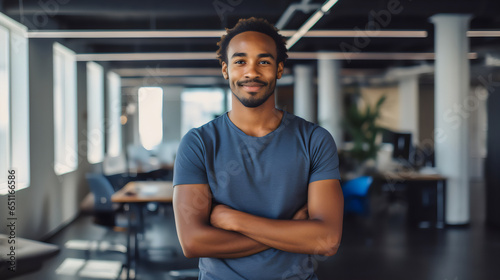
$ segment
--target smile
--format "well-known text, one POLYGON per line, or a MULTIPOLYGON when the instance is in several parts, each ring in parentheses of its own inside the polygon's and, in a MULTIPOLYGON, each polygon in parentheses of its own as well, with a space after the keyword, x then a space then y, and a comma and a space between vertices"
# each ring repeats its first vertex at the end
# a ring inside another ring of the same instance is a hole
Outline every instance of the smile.
POLYGON ((261 84, 250 85, 246 84, 247 85, 243 85, 243 87, 245 90, 245 91, 249 92, 253 92, 258 91, 264 86, 261 84))
POLYGON ((238 85, 244 88, 245 91, 250 92, 254 92, 258 91, 263 87, 267 85, 268 84, 262 81, 245 81, 243 82, 239 82, 238 85))

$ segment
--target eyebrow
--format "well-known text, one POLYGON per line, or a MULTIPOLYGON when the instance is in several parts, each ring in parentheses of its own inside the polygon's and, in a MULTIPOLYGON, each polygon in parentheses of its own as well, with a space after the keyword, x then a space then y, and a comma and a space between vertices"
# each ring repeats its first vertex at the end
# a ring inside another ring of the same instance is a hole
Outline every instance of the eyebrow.
MULTIPOLYGON (((246 57, 247 55, 246 53, 240 52, 236 52, 238 53, 234 53, 231 57, 231 58, 238 57, 246 57)), ((257 57, 261 58, 265 57, 269 57, 273 59, 275 59, 273 55, 269 53, 261 53, 263 54, 259 54, 257 57)))

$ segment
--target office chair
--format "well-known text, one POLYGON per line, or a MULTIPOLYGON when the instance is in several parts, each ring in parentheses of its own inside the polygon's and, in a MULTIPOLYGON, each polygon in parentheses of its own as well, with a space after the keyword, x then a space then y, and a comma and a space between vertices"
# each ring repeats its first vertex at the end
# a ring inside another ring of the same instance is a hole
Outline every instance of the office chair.
POLYGON ((371 185, 373 181, 373 178, 369 176, 362 176, 348 181, 342 185, 342 189, 344 197, 344 210, 346 214, 352 213, 361 215, 366 216, 369 212, 369 207, 368 192, 371 185))
POLYGON ((94 223, 106 226, 110 226, 112 227, 116 225, 115 217, 116 213, 119 209, 119 205, 112 203, 111 197, 115 192, 112 185, 106 178, 103 174, 95 174, 91 173, 85 175, 90 189, 93 194, 95 199, 94 204, 94 223))
MULTIPOLYGON (((116 215, 120 213, 121 209, 120 205, 111 202, 111 197, 115 192, 112 185, 103 174, 87 173, 86 177, 89 187, 94 196, 94 223, 100 225, 107 227, 115 231, 125 231, 129 225, 125 215, 116 215)), ((109 244, 105 241, 99 241, 98 243, 90 242, 92 248, 98 248, 98 251, 111 251, 126 252, 126 248, 120 244, 109 244)), ((109 239, 108 237, 103 239, 109 239)))

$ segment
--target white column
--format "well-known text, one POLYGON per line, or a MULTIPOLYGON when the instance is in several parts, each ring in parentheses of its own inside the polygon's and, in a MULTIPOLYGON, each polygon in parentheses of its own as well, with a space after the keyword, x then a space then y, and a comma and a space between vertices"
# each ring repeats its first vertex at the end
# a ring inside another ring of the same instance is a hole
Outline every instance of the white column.
POLYGON ((163 115, 163 142, 172 143, 172 142, 179 143, 183 135, 181 133, 182 111, 182 104, 181 97, 184 87, 170 86, 166 87, 163 87, 164 92, 163 115))
POLYGON ((468 131, 467 120, 461 113, 470 88, 469 74, 470 68, 468 57, 469 47, 468 39, 466 35, 470 19, 470 15, 446 14, 439 14, 431 17, 431 21, 435 26, 435 47, 436 59, 435 66, 435 154, 436 166, 439 172, 447 178, 446 209, 446 223, 451 224, 467 224, 470 219, 468 161, 468 131))
POLYGON ((400 78, 399 83, 399 94, 400 122, 399 126, 400 130, 412 133, 412 145, 418 144, 419 135, 418 134, 419 129, 418 128, 418 88, 418 75, 408 75, 400 78))
POLYGON ((343 130, 341 124, 343 103, 342 98, 341 76, 340 73, 341 69, 340 65, 340 61, 326 58, 322 58, 320 53, 320 58, 318 61, 318 120, 319 124, 331 133, 338 147, 343 147, 343 130))
POLYGON ((316 121, 314 106, 315 106, 314 101, 313 73, 313 68, 308 65, 295 65, 294 68, 294 114, 309 121, 314 122, 316 121))

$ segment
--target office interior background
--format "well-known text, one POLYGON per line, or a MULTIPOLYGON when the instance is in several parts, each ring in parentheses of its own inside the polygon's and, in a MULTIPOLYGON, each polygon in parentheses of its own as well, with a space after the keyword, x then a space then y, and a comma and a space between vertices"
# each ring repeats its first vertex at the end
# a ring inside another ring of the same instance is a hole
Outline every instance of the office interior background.
MULTIPOLYGON (((500 224, 500 147, 500 133, 497 122, 500 118, 500 1, 438 0, 341 0, 337 1, 309 0, 264 1, 234 0, 187 1, 4 0, 0 2, 0 181, 0 220, 2 224, 9 220, 8 170, 14 169, 17 175, 15 198, 16 236, 32 240, 47 241, 79 217, 90 193, 86 177, 87 173, 118 174, 137 174, 162 169, 171 170, 180 139, 190 128, 197 127, 230 110, 231 93, 215 57, 216 45, 225 29, 234 26, 240 18, 261 17, 276 25, 287 39, 289 58, 286 62, 284 75, 276 85, 277 107, 324 126, 331 132, 345 161, 345 182, 369 170, 390 171, 402 166, 408 172, 434 172, 446 178, 445 231, 459 227, 499 228, 500 224), (383 128, 376 140, 380 147, 375 156, 366 161, 352 160, 348 153, 355 145, 354 138, 344 124, 353 104, 362 112, 369 106, 373 111, 377 102, 385 96, 375 125, 383 128), (396 136, 410 144, 399 148, 396 136)), ((8 227, 0 227, 0 233, 9 234, 8 227)), ((500 250, 497 238, 492 247, 500 250)))

